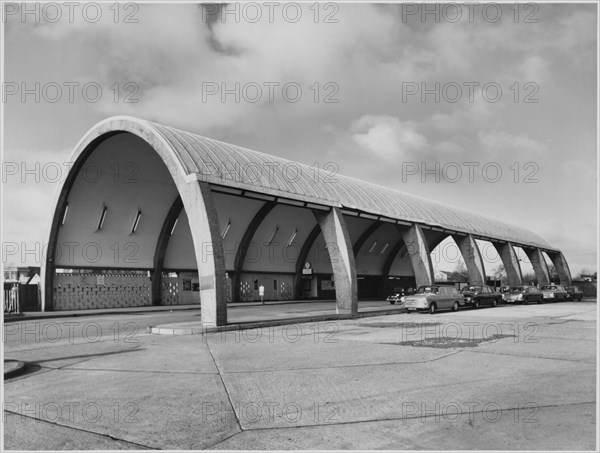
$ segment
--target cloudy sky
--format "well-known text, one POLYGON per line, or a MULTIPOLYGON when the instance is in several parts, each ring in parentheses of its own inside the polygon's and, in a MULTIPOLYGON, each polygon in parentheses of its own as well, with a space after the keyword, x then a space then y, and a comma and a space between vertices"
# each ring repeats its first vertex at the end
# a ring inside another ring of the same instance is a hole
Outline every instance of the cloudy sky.
MULTIPOLYGON (((424 15, 423 5, 311 4, 238 7, 229 5, 227 10, 193 4, 118 6, 108 3, 100 8, 41 8, 37 14, 23 15, 18 4, 5 11, 4 46, 4 93, 3 240, 31 250, 44 244, 52 194, 56 188, 57 168, 66 168, 71 149, 92 125, 108 116, 126 113, 312 165, 334 162, 339 172, 517 224, 533 230, 565 253, 573 274, 596 270, 597 228, 597 13, 595 4, 555 4, 455 7, 430 7, 434 13, 424 15), (437 168, 447 170, 439 176, 421 171, 437 168), (38 174, 22 171, 37 168, 38 174)), ((36 254, 3 256, 5 263, 36 265, 36 254)))

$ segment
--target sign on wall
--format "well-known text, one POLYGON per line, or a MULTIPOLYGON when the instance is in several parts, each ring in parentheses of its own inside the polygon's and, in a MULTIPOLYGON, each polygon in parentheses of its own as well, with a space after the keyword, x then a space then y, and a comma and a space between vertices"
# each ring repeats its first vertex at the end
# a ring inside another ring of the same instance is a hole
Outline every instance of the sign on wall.
POLYGON ((335 290, 335 282, 331 280, 322 280, 321 283, 321 290, 335 290))

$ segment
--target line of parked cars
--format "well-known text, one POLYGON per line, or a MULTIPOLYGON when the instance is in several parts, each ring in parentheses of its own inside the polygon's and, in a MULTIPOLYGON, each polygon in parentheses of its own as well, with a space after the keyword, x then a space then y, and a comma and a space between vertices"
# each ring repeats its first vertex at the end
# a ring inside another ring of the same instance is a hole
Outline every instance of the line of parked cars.
POLYGON ((527 304, 531 302, 540 303, 558 301, 576 300, 581 301, 583 294, 577 286, 564 286, 553 284, 539 286, 519 286, 501 287, 499 292, 489 285, 467 285, 460 292, 453 286, 434 285, 422 286, 416 290, 400 288, 395 288, 392 294, 386 300, 391 304, 397 304, 409 311, 427 311, 432 314, 439 310, 448 309, 458 311, 460 307, 469 306, 476 309, 484 305, 495 307, 502 301, 506 303, 516 303, 527 304))

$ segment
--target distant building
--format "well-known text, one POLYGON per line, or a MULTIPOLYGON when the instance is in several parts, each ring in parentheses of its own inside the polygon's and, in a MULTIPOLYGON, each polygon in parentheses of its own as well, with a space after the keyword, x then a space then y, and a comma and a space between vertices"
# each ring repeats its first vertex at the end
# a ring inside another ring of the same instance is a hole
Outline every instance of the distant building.
POLYGON ((40 279, 40 267, 33 267, 11 267, 4 269, 4 283, 7 284, 15 283, 26 284, 38 284, 40 279))

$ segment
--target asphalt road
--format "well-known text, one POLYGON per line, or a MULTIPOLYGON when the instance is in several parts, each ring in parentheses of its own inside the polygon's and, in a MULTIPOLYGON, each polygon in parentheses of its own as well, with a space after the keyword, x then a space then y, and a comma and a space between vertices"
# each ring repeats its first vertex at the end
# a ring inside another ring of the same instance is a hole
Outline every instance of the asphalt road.
MULTIPOLYGON (((596 450, 596 362, 597 306, 595 301, 580 302, 487 308, 430 314, 404 314, 188 336, 147 334, 146 326, 189 321, 200 318, 197 310, 48 319, 6 323, 3 328, 5 358, 28 362, 25 374, 5 381, 4 423, 6 449, 403 449, 503 449, 596 450)), ((230 317, 285 317, 332 310, 329 303, 230 308, 230 317)), ((369 302, 368 307, 386 307, 384 302, 369 302)))

